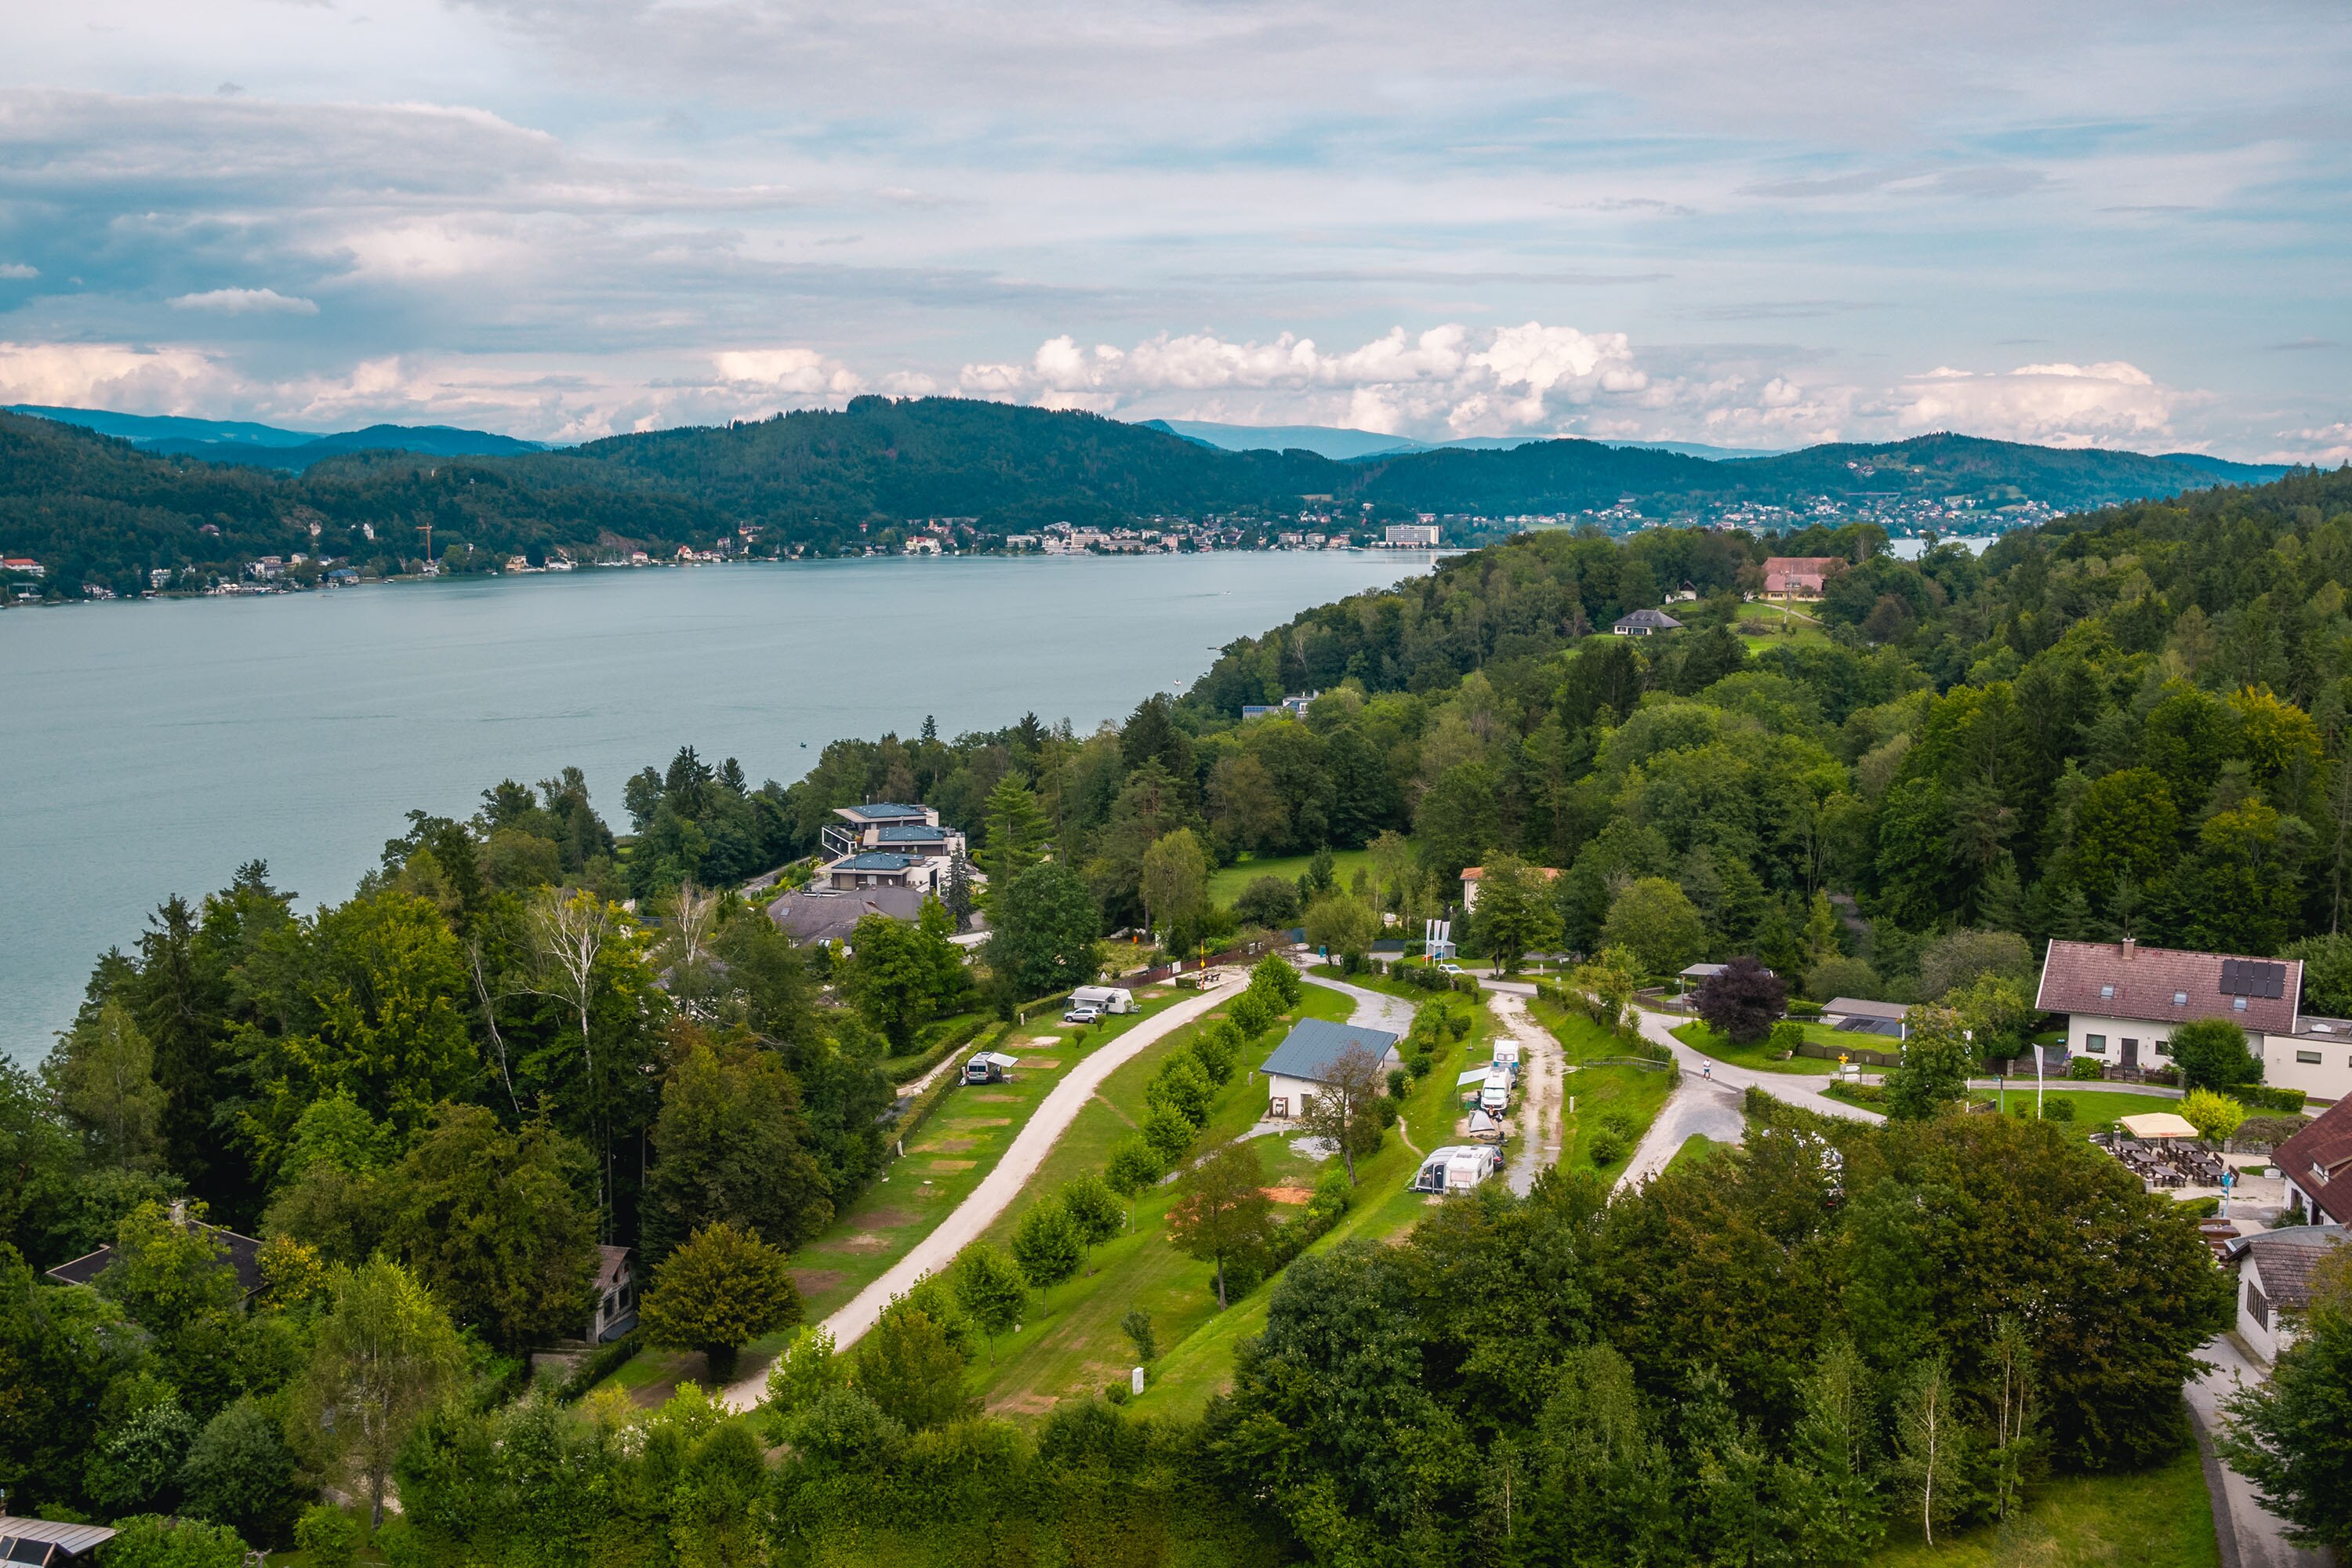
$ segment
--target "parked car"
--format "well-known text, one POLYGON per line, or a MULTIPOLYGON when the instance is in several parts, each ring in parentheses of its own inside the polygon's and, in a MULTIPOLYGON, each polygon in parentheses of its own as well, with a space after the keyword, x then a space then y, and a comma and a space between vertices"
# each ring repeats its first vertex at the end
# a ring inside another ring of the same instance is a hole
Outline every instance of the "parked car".
POLYGON ((1450 975, 1461 975, 1464 972, 1458 964, 1451 961, 1443 961, 1437 966, 1440 971, 1450 975))
POLYGON ((1097 1008, 1090 1005, 1078 1005, 1068 1009, 1063 1016, 1063 1023, 1084 1026, 1091 1025, 1098 1021, 1102 1015, 1097 1008))

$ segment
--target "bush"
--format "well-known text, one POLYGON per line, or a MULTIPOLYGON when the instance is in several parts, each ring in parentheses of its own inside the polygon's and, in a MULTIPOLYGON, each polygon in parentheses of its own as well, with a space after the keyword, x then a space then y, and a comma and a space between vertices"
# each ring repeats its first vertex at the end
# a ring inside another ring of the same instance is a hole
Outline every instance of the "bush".
POLYGON ((364 1541, 365 1532, 362 1521, 341 1507, 321 1502, 304 1510, 293 1527, 296 1543, 309 1557, 314 1568, 351 1568, 364 1541))
MULTIPOLYGON (((1114 1405, 1123 1405, 1129 1403, 1132 1397, 1130 1386, 1127 1381, 1115 1381, 1106 1385, 1105 1396, 1108 1403, 1114 1405)), ((1261 879, 1265 881, 1273 881, 1275 879, 1261 879)))
POLYGON ((1390 1069, 1386 1079, 1389 1097, 1395 1100, 1402 1100, 1408 1093, 1412 1076, 1408 1068, 1401 1067, 1390 1069))
POLYGON ((2067 1074, 2068 1079, 2079 1081, 2095 1081, 2104 1079, 2104 1065, 2095 1059, 2083 1055, 2070 1058, 2067 1074))
POLYGON ((2304 1089, 2260 1085, 2243 1085, 2236 1090, 2235 1097, 2251 1109, 2298 1116, 2305 1108, 2307 1094, 2304 1089))
POLYGON ((1285 929, 1297 925, 1302 908, 1296 885, 1272 875, 1262 875, 1251 879, 1234 904, 1234 912, 1248 923, 1272 929, 1285 929))
POLYGON ((1769 1046, 1774 1050, 1786 1052, 1793 1056, 1807 1041, 1802 1026, 1792 1019, 1783 1019, 1773 1026, 1769 1037, 1769 1046))
POLYGON ((1196 1126, 1173 1108, 1164 1105, 1153 1105, 1147 1113, 1141 1125, 1141 1135, 1160 1160, 1163 1171, 1175 1165, 1189 1152, 1197 1132, 1196 1126))
POLYGON ((1753 1045, 1765 1040, 1786 1010, 1786 984, 1753 957, 1744 955, 1732 960, 1721 972, 1704 982, 1691 995, 1692 1005, 1707 1025, 1735 1045, 1753 1045))
POLYGON ((2204 1088, 2225 1091, 2259 1083, 2262 1074, 2261 1064, 2249 1052, 2242 1029, 2228 1019, 2200 1019, 2176 1028, 2169 1042, 2170 1054, 2184 1088, 2204 1088))
POLYGON ((2063 1095, 2046 1099, 2043 1106, 2042 1120, 2055 1122, 2071 1123, 2077 1120, 2077 1108, 2074 1100, 2063 1095))
POLYGON ((1225 1020, 1216 1020, 1201 1031, 1189 1049, 1213 1085, 1221 1087, 1231 1080, 1242 1063, 1244 1042, 1239 1029, 1225 1020))
POLYGON ((2179 1105, 2179 1114, 2195 1127, 2203 1138, 2216 1142, 2227 1140, 2246 1119, 2246 1109, 2236 1100, 2204 1088, 2189 1090, 2179 1105))
POLYGON ((284 1542, 295 1521, 304 1490, 297 1484, 295 1458, 283 1442, 278 1423, 248 1395, 226 1406, 205 1426, 191 1449, 181 1477, 184 1497, 184 1510, 190 1516, 233 1528, 249 1541, 273 1546, 284 1542))
MULTIPOLYGON (((103 1549, 101 1560, 106 1568, 242 1568, 248 1547, 235 1531, 224 1526, 154 1515, 140 1515, 116 1521, 117 1536, 103 1549)), ((337 1562, 347 1565, 354 1557, 345 1556, 337 1562)))
POLYGON ((1622 1140, 1630 1141, 1634 1135, 1637 1130, 1634 1121, 1629 1114, 1621 1110, 1610 1110, 1601 1119, 1601 1125, 1622 1140))
POLYGON ((1595 1167, 1605 1167, 1623 1158, 1628 1151, 1626 1139, 1613 1130, 1605 1126, 1592 1136, 1589 1145, 1590 1155, 1595 1167))
POLYGON ((2250 1117, 2239 1124, 2231 1137, 2242 1143, 2275 1146, 2309 1124, 2303 1117, 2295 1116, 2258 1115, 2250 1117))

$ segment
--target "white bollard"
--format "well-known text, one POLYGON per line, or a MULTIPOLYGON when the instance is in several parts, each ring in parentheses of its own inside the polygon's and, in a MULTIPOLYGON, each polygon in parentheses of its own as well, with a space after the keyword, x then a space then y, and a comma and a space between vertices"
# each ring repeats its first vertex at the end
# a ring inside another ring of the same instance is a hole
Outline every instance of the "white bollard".
POLYGON ((1144 1367, 1138 1365, 1132 1369, 1130 1382, 1131 1394, 1140 1395, 1145 1390, 1146 1375, 1144 1367))

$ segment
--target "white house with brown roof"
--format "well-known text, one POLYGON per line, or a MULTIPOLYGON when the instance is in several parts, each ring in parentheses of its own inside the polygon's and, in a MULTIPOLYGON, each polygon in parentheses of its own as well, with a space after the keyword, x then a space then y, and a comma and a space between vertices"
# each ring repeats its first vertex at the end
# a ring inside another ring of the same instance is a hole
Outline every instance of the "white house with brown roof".
POLYGON ((2352 1094, 2352 1023, 2301 1015, 2302 962, 2147 947, 2126 939, 2119 942, 2051 942, 2045 959, 2036 1003, 2042 1011, 2068 1016, 2067 1050, 2109 1065, 2146 1069, 2170 1066, 2168 1042, 2174 1027, 2200 1019, 2222 1018, 2237 1024, 2246 1034, 2249 1048, 2263 1064, 2265 1084, 2305 1090, 2313 1100, 2336 1101, 2352 1094))
POLYGON ((1768 596, 1818 598, 1822 594, 1826 578, 1834 570, 1845 564, 1842 557, 1770 557, 1763 563, 1764 589, 1768 596))
POLYGON ((2288 1209, 2311 1226, 2352 1226, 2352 1100, 2341 1100, 2275 1148, 2272 1158, 2284 1179, 2288 1209))
MULTIPOLYGON (((1467 867, 1462 873, 1463 893, 1463 905, 1465 914, 1475 910, 1480 886, 1485 876, 1485 868, 1481 867, 1467 867)), ((1556 868, 1530 867, 1530 870, 1549 882, 1557 880, 1562 873, 1556 868)))

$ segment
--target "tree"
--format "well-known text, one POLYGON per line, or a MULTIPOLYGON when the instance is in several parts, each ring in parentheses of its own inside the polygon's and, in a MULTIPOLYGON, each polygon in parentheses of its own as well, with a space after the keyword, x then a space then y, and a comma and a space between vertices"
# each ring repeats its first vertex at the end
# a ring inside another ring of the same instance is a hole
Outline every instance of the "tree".
POLYGON ((2209 1089, 2223 1092, 2262 1081, 2263 1066, 2249 1051, 2242 1028, 2227 1019, 2198 1019, 2175 1028, 2168 1042, 2170 1055, 2185 1089, 2209 1089))
POLYGON ((1305 929, 1308 943, 1331 952, 1360 954, 1369 951, 1380 930, 1379 917, 1363 900, 1349 893, 1335 891, 1318 896, 1305 911, 1305 929))
POLYGON ((988 1342, 993 1362, 993 1340, 1018 1326, 1027 1305, 1027 1281, 1019 1266, 1003 1252, 983 1242, 968 1248, 959 1257, 950 1273, 950 1287, 957 1303, 988 1342))
POLYGON ((1928 1000, 1939 1000, 1950 992, 1968 986, 1981 975, 1989 973, 2020 980, 2032 973, 2032 952, 2023 938, 2013 932, 1960 929, 1938 937, 1923 952, 1920 961, 1921 986, 1928 1000))
POLYGON ((986 948, 989 967, 1015 997, 1037 996, 1094 981, 1101 964, 1097 943, 1101 929, 1098 911, 1082 879, 1057 860, 1029 868, 1007 886, 992 888, 992 932, 986 948))
POLYGON ((155 1169, 162 1152, 161 1124, 165 1098, 153 1078, 154 1051, 126 1005, 110 995, 94 1016, 82 1018, 58 1043, 41 1070, 59 1110, 80 1133, 89 1156, 99 1163, 142 1171, 155 1169))
POLYGON ((1633 953, 1647 974, 1673 974, 1695 961, 1705 949, 1706 932, 1704 919, 1679 886, 1663 877, 1643 877, 1630 883, 1612 899, 1601 937, 1605 945, 1623 947, 1633 953))
POLYGON ((1143 855, 1140 889, 1147 929, 1174 931, 1196 928, 1204 905, 1208 864, 1198 840, 1190 828, 1180 828, 1159 838, 1143 855))
POLYGON ((1974 1066, 1974 1050, 1962 1036, 1958 1016, 1946 1009, 1922 1005, 1910 1009, 1901 1063, 1885 1076, 1887 1114, 1890 1118, 1916 1120, 1935 1117, 1965 1098, 1968 1079, 1974 1066))
POLYGON ((1072 1278, 1084 1261, 1085 1243, 1080 1231, 1058 1198, 1047 1198, 1033 1204, 1015 1226, 1011 1240, 1012 1254, 1031 1286, 1042 1291, 1072 1278))
POLYGON ((1515 973, 1525 952, 1549 950, 1560 942, 1562 926, 1545 879, 1517 856, 1502 854, 1487 858, 1478 886, 1478 899, 1471 921, 1475 939, 1505 973, 1515 973))
POLYGON ((762 1241, 757 1233, 720 1220, 695 1233, 654 1270, 653 1285, 642 1300, 641 1321, 650 1342, 671 1348, 701 1352, 713 1379, 730 1376, 741 1343, 799 1321, 803 1306, 783 1251, 762 1241))
POLYGON ((992 897, 1000 893, 1022 874, 1041 861, 1043 848, 1050 837, 1050 827, 1024 776, 1016 772, 1007 773, 992 786, 982 811, 984 837, 973 858, 989 879, 992 897))
POLYGON ((1150 1317, 1139 1309, 1130 1308, 1122 1317, 1120 1324, 1122 1332, 1129 1338, 1135 1350, 1139 1362, 1147 1364, 1157 1359, 1157 1345, 1150 1317))
POLYGON ((1351 1188, 1356 1182, 1355 1159, 1377 1151, 1383 1130, 1379 1103, 1385 1085, 1380 1058, 1361 1044, 1350 1044, 1324 1065, 1321 1089, 1307 1098, 1298 1118, 1302 1131, 1328 1142, 1343 1158, 1351 1188))
POLYGON ((981 1402, 965 1392, 966 1362, 937 1321, 919 1309, 894 1302, 858 1345, 853 1359, 853 1384, 886 1415, 912 1432, 945 1426, 976 1412, 981 1402))
POLYGON ((2246 1108, 2236 1100, 2210 1089, 2200 1089, 2189 1090, 2179 1105, 2179 1113, 2197 1129, 2202 1138, 2218 1142, 2230 1137, 2247 1118, 2246 1108))
POLYGON ((866 1019, 889 1040, 894 1053, 905 1054, 911 1047, 917 1026, 932 1015, 937 971, 916 928, 883 913, 863 915, 853 927, 849 942, 851 955, 839 968, 842 993, 866 1019))
POLYGON ((1245 924, 1275 930, 1287 929, 1297 922, 1302 908, 1296 887, 1283 879, 1265 874, 1251 879, 1234 904, 1234 912, 1245 924))
POLYGON ((2231 1466, 2252 1481, 2268 1507, 2288 1523, 2290 1539, 2308 1546, 2331 1547, 2340 1555, 2352 1548, 2352 1273, 2338 1257, 2315 1278, 2311 1304, 2298 1337, 2280 1352, 2268 1382, 2248 1386, 2231 1397, 2226 1406, 2231 1422, 2219 1444, 2231 1466))
POLYGON ((1195 1055, 1186 1050, 1166 1058, 1145 1087, 1147 1105, 1173 1109, 1196 1129, 1206 1125, 1215 1089, 1195 1055))
POLYGON ((1803 1559, 1851 1568, 1869 1560, 1885 1533, 1884 1507, 1872 1483, 1872 1468, 1866 1446, 1874 1422, 1864 1364, 1849 1342, 1840 1339, 1826 1348, 1801 1389, 1802 1413, 1790 1440, 1795 1460, 1809 1482, 1799 1490, 1792 1523, 1803 1559))
POLYGON ((445 1106, 399 1165, 393 1181, 393 1212, 386 1237, 422 1283, 462 1321, 478 1327, 492 1343, 512 1353, 572 1332, 587 1319, 597 1261, 593 1212, 576 1188, 589 1182, 587 1152, 544 1121, 536 1118, 516 1132, 506 1131, 493 1113, 478 1106, 445 1106))
POLYGON ((1106 1165, 1105 1179, 1113 1191, 1129 1199, 1159 1181, 1166 1171, 1167 1163, 1141 1132, 1129 1132, 1115 1145, 1106 1165))
POLYGON ((1304 983, 1296 968, 1278 952, 1268 952, 1252 966, 1247 990, 1267 999, 1276 1014, 1286 1012, 1297 1005, 1303 996, 1304 983))
POLYGON ((1786 1012, 1786 984, 1753 957, 1743 955, 1731 960, 1719 973, 1706 979, 1692 993, 1691 1003, 1709 1026, 1736 1045, 1751 1045, 1762 1041, 1786 1012))
POLYGON ((1227 1306, 1224 1268, 1228 1261, 1254 1256, 1265 1247, 1272 1225, 1271 1202, 1264 1189, 1264 1173, 1254 1146, 1249 1141, 1224 1144, 1181 1177, 1167 1217, 1171 1239, 1190 1257, 1214 1266, 1220 1310, 1227 1306))
POLYGON ((115 1537, 106 1547, 107 1568, 242 1568, 249 1554, 246 1541, 234 1530, 225 1525, 150 1514, 118 1519, 115 1537))
POLYGON ((1824 1002, 1840 997, 1877 1000, 1882 991, 1882 979, 1866 961, 1840 955, 1820 962, 1808 971, 1803 980, 1807 995, 1824 1002))
POLYGON ((381 1258, 336 1272, 331 1308, 322 1321, 306 1370, 294 1394, 295 1415, 290 1425, 299 1446, 308 1446, 315 1468, 347 1480, 372 1499, 373 1523, 379 1527, 394 1458, 414 1422, 439 1402, 465 1363, 464 1348, 449 1321, 415 1277, 397 1264, 381 1258))
POLYGON ((296 1458, 284 1443, 279 1424, 249 1395, 237 1400, 213 1417, 194 1441, 180 1477, 186 1514, 232 1528, 247 1540, 267 1545, 287 1542, 304 1494, 296 1476, 296 1458))
POLYGON ((1089 1249, 1116 1238, 1126 1227, 1126 1213, 1118 1198, 1101 1176, 1084 1173, 1063 1184, 1057 1198, 1073 1222, 1085 1246, 1089 1249))
POLYGON ((1139 1131, 1163 1171, 1181 1161, 1189 1152, 1198 1132, 1199 1127, 1171 1104, 1150 1104, 1139 1131))
POLYGON ((120 1304, 127 1316, 161 1339, 170 1340, 197 1319, 234 1308, 241 1293, 236 1273, 227 1262, 227 1247, 215 1231, 201 1223, 202 1205, 166 1205, 148 1201, 122 1219, 115 1235, 113 1258, 96 1281, 100 1292, 120 1304))
POLYGON ((1570 975, 1570 985, 1587 996, 1595 1020, 1612 1032, 1624 1027, 1625 1016, 1641 984, 1637 957, 1626 948, 1613 946, 1603 949, 1593 961, 1579 966, 1570 975))
POLYGON ((1913 1370, 1910 1384, 1896 1412, 1895 1475, 1915 1500, 1927 1545, 1933 1547, 1935 1524, 1952 1516, 1961 1500, 1959 1491, 1964 1474, 1965 1428, 1943 1356, 1938 1352, 1923 1358, 1913 1370))
POLYGON ((1288 815, 1267 768, 1256 756, 1243 752, 1221 755, 1212 771, 1208 784, 1208 801, 1212 821, 1219 840, 1232 851, 1262 851, 1280 845, 1287 836, 1288 815))
POLYGON ((1492 767, 1481 761, 1465 761, 1449 767, 1423 793, 1414 814, 1415 833, 1425 861, 1442 879, 1454 879, 1499 838, 1500 818, 1497 803, 1502 784, 1492 767))
POLYGON ((799 1086, 775 1052, 751 1047, 731 1047, 725 1054, 690 1035, 664 1087, 661 1111, 649 1135, 656 1156, 646 1181, 641 1244, 648 1268, 691 1233, 721 1219, 791 1247, 803 1243, 828 1226, 834 1215, 830 1184, 811 1146, 813 1135, 802 1110, 799 1086))

